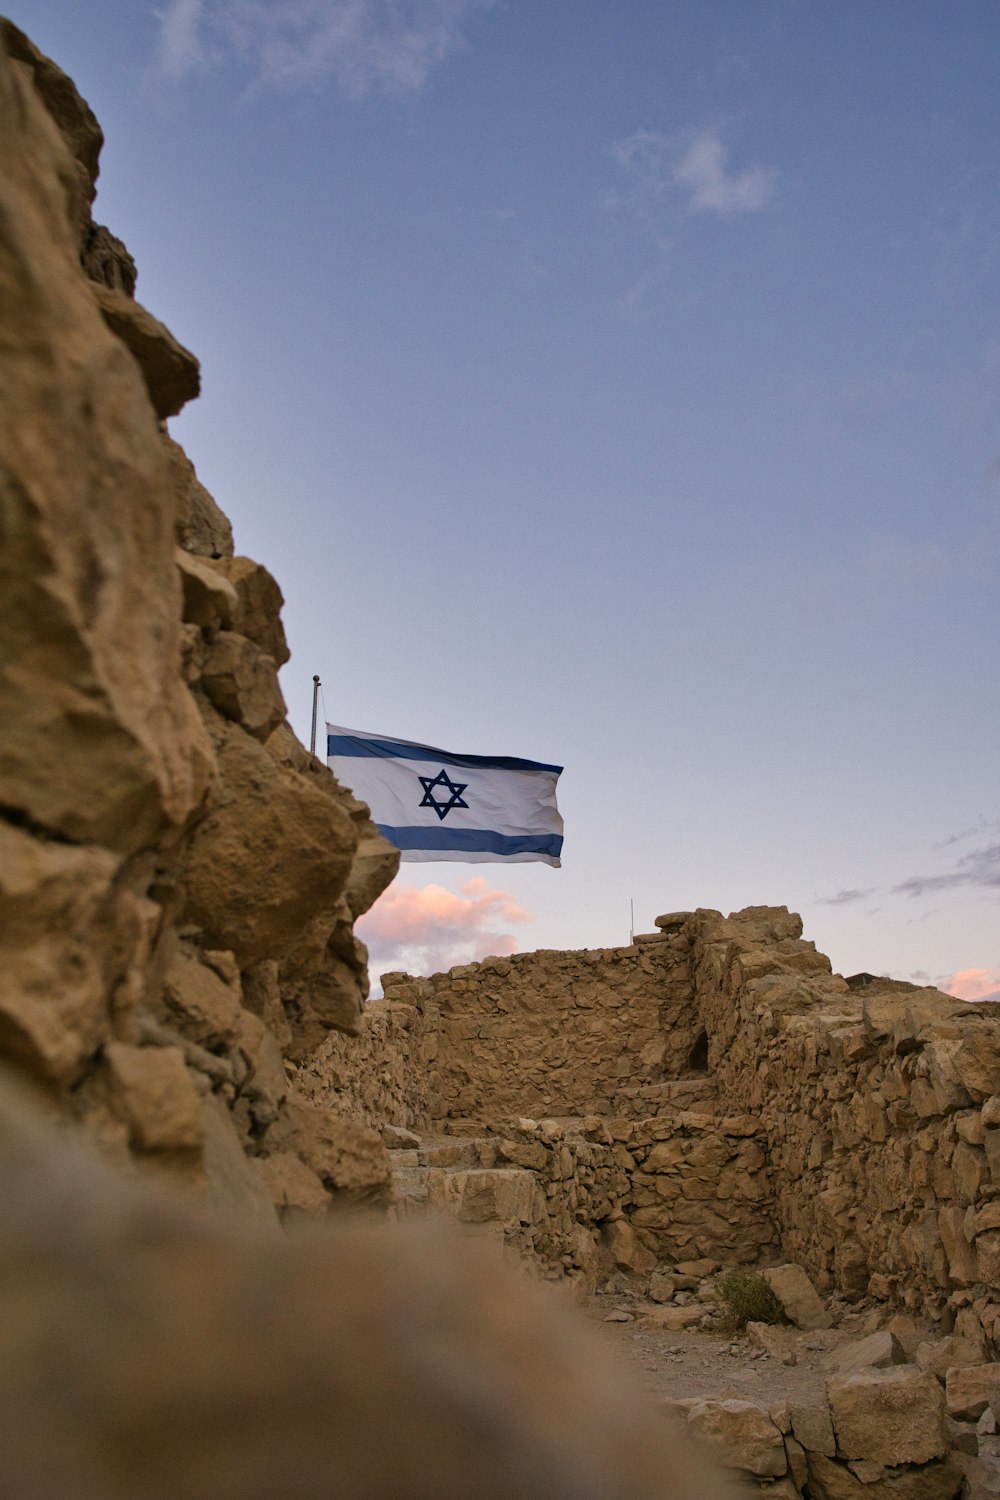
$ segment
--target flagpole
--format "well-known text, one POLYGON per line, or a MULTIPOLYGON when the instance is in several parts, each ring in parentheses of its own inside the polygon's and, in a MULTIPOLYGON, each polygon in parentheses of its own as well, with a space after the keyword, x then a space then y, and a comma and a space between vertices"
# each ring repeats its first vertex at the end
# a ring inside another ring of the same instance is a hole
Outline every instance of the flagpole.
POLYGON ((315 754, 317 721, 317 706, 319 690, 321 684, 319 674, 314 674, 313 679, 312 712, 310 750, 310 754, 315 754))

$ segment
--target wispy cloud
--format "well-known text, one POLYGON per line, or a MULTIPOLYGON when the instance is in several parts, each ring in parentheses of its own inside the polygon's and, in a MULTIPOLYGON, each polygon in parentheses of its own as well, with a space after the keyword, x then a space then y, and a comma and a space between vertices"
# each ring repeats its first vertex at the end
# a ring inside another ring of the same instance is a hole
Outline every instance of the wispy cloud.
POLYGON ((669 215, 710 213, 722 217, 758 212, 766 208, 774 197, 778 175, 773 168, 757 165, 738 170, 729 167, 729 151, 716 128, 708 127, 674 136, 641 128, 610 146, 610 155, 621 170, 624 182, 603 197, 603 205, 610 210, 627 213, 641 221, 656 224, 669 215))
POLYGON ((294 86, 330 78, 351 98, 376 90, 403 92, 419 90, 434 67, 465 46, 465 27, 472 17, 488 9, 494 0, 169 0, 161 17, 160 63, 165 75, 176 80, 201 68, 234 62, 249 72, 256 84, 294 86))
POLYGON ((930 892, 974 888, 986 890, 1000 889, 1000 842, 973 850, 961 857, 949 872, 931 875, 915 875, 892 888, 895 893, 918 897, 930 892))
POLYGON ((1000 965, 989 968, 975 968, 959 971, 937 981, 938 987, 947 993, 964 1000, 1000 1002, 1000 965))
POLYGON ((819 898, 816 904, 835 906, 854 904, 863 900, 873 894, 876 888, 866 888, 862 889, 844 889, 829 897, 819 898))
POLYGON ((368 945, 371 964, 383 972, 397 969, 425 975, 493 955, 505 955, 517 950, 517 938, 506 928, 531 922, 533 918, 509 893, 491 888, 485 879, 478 877, 467 881, 457 895, 435 884, 422 887, 393 884, 355 925, 359 936, 368 945))

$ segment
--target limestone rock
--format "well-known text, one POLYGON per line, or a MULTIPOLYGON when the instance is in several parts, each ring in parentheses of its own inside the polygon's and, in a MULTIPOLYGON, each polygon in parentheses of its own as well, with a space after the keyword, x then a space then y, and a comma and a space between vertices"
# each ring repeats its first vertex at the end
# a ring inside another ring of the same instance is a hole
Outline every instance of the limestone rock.
POLYGON ((949 1369, 956 1367, 981 1365, 985 1358, 985 1348, 982 1339, 974 1340, 953 1335, 937 1340, 924 1340, 916 1348, 915 1360, 919 1368, 933 1375, 944 1383, 949 1369))
POLYGON ((10 58, 30 68, 33 86, 48 114, 56 125, 76 166, 79 197, 78 215, 82 220, 95 195, 100 153, 104 141, 103 132, 89 105, 82 99, 71 79, 36 47, 33 42, 8 19, 0 17, 0 44, 10 58))
POLYGON ((185 404, 198 396, 200 389, 200 373, 197 359, 178 342, 164 325, 130 296, 117 288, 93 282, 91 286, 99 310, 108 328, 126 347, 137 363, 157 417, 161 420, 178 413, 185 404))
POLYGON ((174 956, 165 977, 163 997, 165 1009, 188 1037, 210 1050, 225 1051, 234 1045, 240 1033, 241 995, 238 989, 226 983, 212 967, 190 952, 179 950, 174 956))
POLYGON ((266 568, 250 559, 242 556, 222 556, 216 562, 217 571, 234 586, 238 602, 233 618, 233 628, 249 639, 280 667, 290 658, 280 614, 284 600, 279 586, 266 568))
POLYGON ((287 1151, 257 1159, 255 1165, 268 1190, 283 1223, 293 1223, 327 1216, 331 1206, 331 1197, 318 1174, 304 1163, 294 1152, 287 1151))
POLYGON ((216 629, 231 624, 237 605, 235 591, 230 583, 204 560, 188 553, 178 546, 174 554, 181 577, 183 592, 183 620, 189 624, 216 629))
POLYGON ((936 1380, 910 1366, 896 1366, 885 1369, 871 1369, 829 1379, 828 1397, 839 1450, 850 1460, 868 1460, 886 1465, 921 1464, 942 1456, 949 1450, 944 1395, 936 1380))
POLYGON ((855 1476, 847 1465, 832 1460, 818 1453, 807 1453, 809 1493, 816 1500, 955 1500, 961 1491, 962 1471, 953 1456, 916 1468, 905 1468, 889 1471, 882 1479, 867 1483, 855 1476))
POLYGON ((829 1406, 824 1401, 817 1400, 805 1402, 791 1402, 789 1411, 792 1433, 804 1450, 833 1458, 837 1450, 829 1406))
POLYGON ((630 1225, 624 1220, 614 1220, 605 1225, 603 1235, 609 1251, 616 1265, 623 1269, 643 1274, 654 1270, 657 1263, 656 1256, 644 1246, 630 1225))
POLYGON ((294 1149, 328 1189, 344 1198, 376 1204, 392 1201, 391 1166, 385 1146, 376 1132, 340 1118, 331 1112, 291 1099, 287 1111, 286 1139, 294 1144, 294 1149))
POLYGON ((121 859, 107 850, 40 841, 0 819, 0 1051, 35 1079, 48 1084, 72 1084, 110 1031, 109 1003, 116 991, 124 992, 129 971, 145 957, 149 932, 149 905, 137 901, 119 881, 121 859))
POLYGON ((901 1346, 887 1327, 873 1333, 864 1338, 839 1345, 822 1357, 822 1363, 825 1369, 843 1375, 870 1368, 879 1369, 906 1363, 906 1356, 901 1346))
POLYGON ((735 1399, 714 1400, 704 1399, 696 1402, 688 1409, 687 1428, 696 1438, 710 1446, 718 1461, 727 1467, 739 1469, 760 1477, 780 1477, 786 1473, 787 1461, 782 1435, 766 1410, 752 1402, 735 1399))
POLYGON ((352 825, 335 804, 314 790, 305 778, 279 767, 263 747, 231 723, 211 714, 210 719, 222 780, 208 813, 192 837, 184 862, 188 920, 200 927, 206 943, 234 951, 241 966, 288 951, 288 937, 330 907, 331 892, 341 889, 348 875, 355 841, 352 825))
POLYGON ((652 1300, 659 1303, 665 1303, 671 1301, 676 1288, 676 1280, 667 1270, 654 1270, 650 1276, 649 1287, 649 1295, 652 1300))
POLYGON ((131 852, 185 821, 202 797, 213 767, 209 746, 179 672, 179 593, 174 570, 170 486, 158 429, 132 361, 102 323, 81 267, 65 194, 72 167, 61 139, 31 89, 7 62, 0 63, 0 281, 4 288, 4 336, 0 349, 0 483, 6 507, 0 570, 0 804, 67 838, 131 852))
POLYGON ((278 681, 275 661, 241 634, 224 630, 217 632, 207 649, 201 675, 202 689, 219 712, 239 724, 256 739, 264 741, 285 717, 286 708, 278 681))
MULTIPOLYGON (((177 541, 186 553, 212 559, 232 557, 234 549, 231 523, 210 494, 197 478, 194 466, 180 445, 164 434, 163 439, 175 501, 177 541)), ((237 592, 233 589, 234 601, 237 592)))
POLYGON ((803 1268, 795 1263, 764 1270, 763 1274, 790 1321, 801 1329, 823 1329, 831 1327, 833 1320, 803 1268))
POLYGON ((147 1152, 201 1152, 204 1136, 198 1098, 185 1065, 182 1049, 167 1047, 135 1047, 112 1042, 104 1049, 111 1107, 129 1127, 133 1143, 139 1150, 147 1152))
POLYGON ((946 1396, 948 1413, 958 1420, 976 1420, 985 1411, 995 1393, 1000 1392, 1000 1363, 987 1363, 971 1366, 950 1368, 946 1375, 946 1396))
POLYGON ((393 1125, 388 1124, 382 1127, 381 1134, 384 1145, 389 1151, 398 1150, 412 1151, 420 1149, 421 1139, 419 1135, 407 1129, 393 1125))

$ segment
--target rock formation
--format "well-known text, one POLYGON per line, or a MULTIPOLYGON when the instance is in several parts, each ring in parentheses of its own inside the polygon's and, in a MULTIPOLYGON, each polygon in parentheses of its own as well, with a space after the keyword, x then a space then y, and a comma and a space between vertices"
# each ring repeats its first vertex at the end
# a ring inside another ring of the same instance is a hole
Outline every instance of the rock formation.
MULTIPOLYGON (((0 357, 0 482, 3 496, 0 582, 0 1058, 46 1089, 107 1151, 186 1180, 208 1196, 240 1200, 267 1217, 285 1174, 309 1180, 315 1204, 330 1205, 338 1171, 308 1164, 288 1127, 284 1058, 302 1055, 334 1026, 356 1031, 367 986, 365 954, 351 926, 396 872, 397 854, 379 836, 365 810, 293 739, 276 674, 286 657, 279 588, 263 566, 233 553, 231 528, 162 422, 198 392, 198 362, 134 299, 135 267, 123 244, 91 218, 102 131, 69 79, 9 23, 4 23, 0 123, 4 139, 0 287, 5 318, 0 357)), ((312 1133, 339 1134, 359 1194, 384 1192, 389 1170, 380 1142, 351 1126, 319 1116, 312 1133), (356 1182, 360 1157, 369 1160, 369 1180, 356 1182)))
POLYGON ((198 363, 135 298, 136 268, 123 244, 91 217, 102 132, 69 79, 9 22, 0 22, 0 1089, 0 1471, 10 1500, 211 1500, 325 1496, 654 1497, 724 1500, 725 1482, 695 1471, 590 1339, 554 1305, 446 1236, 413 1237, 383 1223, 393 1184, 381 1134, 289 1089, 288 1076, 330 1031, 358 1032, 367 988, 366 956, 352 925, 394 875, 398 859, 367 813, 289 731, 276 672, 286 657, 278 586, 261 565, 233 554, 232 530, 163 423, 198 391, 198 363), (337 1217, 324 1233, 282 1234, 281 1217, 337 1217), (343 1209, 381 1204, 380 1230, 343 1209))

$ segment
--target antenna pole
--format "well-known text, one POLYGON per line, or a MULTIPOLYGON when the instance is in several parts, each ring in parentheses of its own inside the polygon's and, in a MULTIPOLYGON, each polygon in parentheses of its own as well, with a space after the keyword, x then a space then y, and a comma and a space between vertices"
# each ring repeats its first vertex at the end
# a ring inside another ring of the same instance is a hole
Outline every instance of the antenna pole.
POLYGON ((310 753, 315 755, 317 720, 317 706, 319 689, 321 684, 319 674, 313 676, 312 714, 311 727, 310 753))
POLYGON ((630 898, 630 946, 634 941, 634 898, 630 898))

